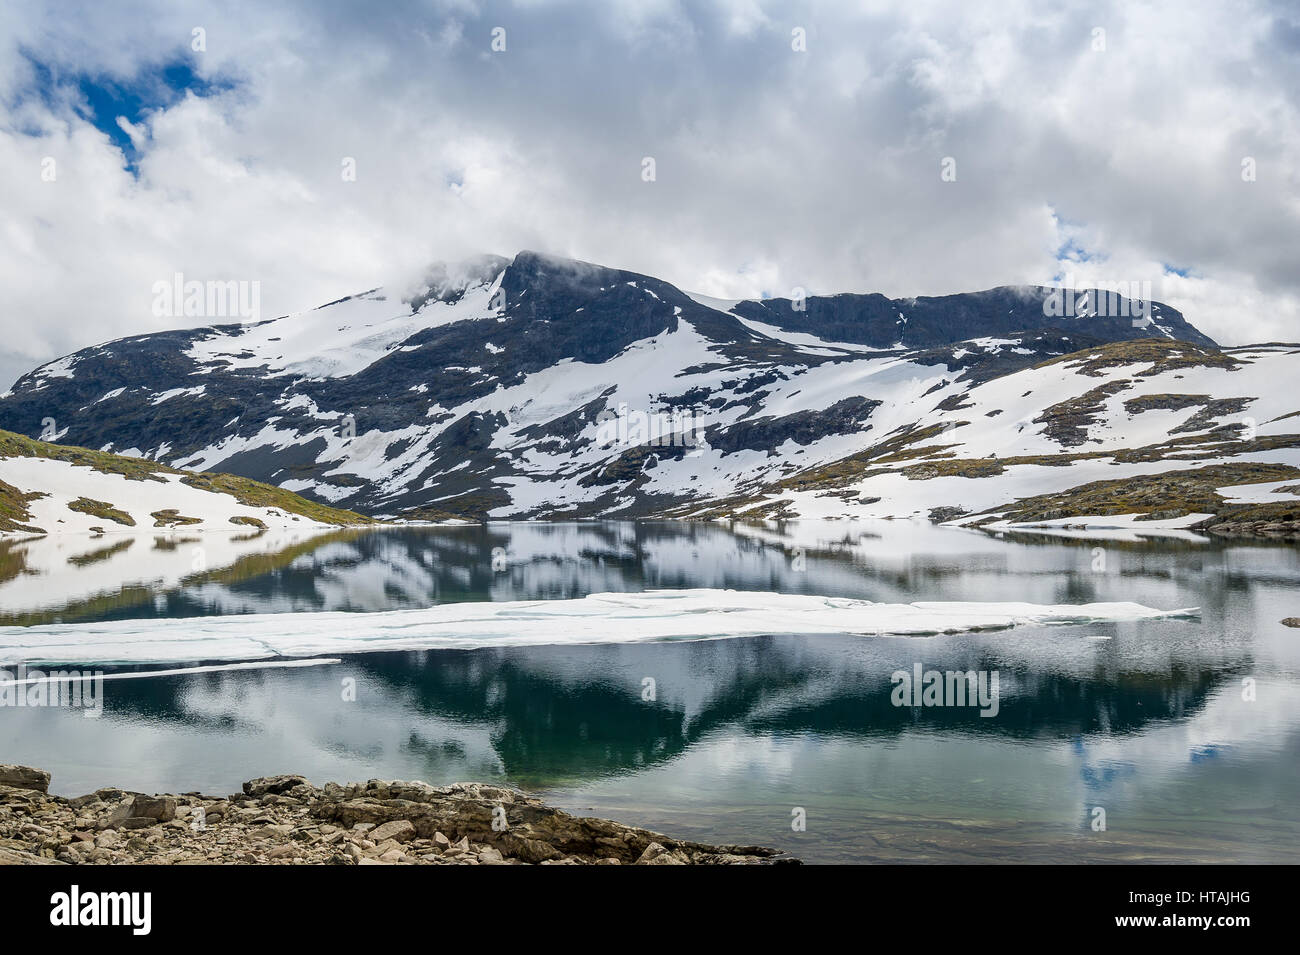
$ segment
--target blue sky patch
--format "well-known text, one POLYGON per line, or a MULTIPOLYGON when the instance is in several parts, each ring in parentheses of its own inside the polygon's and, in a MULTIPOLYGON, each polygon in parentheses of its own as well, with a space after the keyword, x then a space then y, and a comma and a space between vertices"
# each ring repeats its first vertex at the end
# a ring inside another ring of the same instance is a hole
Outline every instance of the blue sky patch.
POLYGON ((127 169, 138 176, 139 151, 117 121, 120 116, 133 125, 139 125, 153 111, 166 108, 181 100, 188 93, 203 97, 219 94, 234 87, 235 83, 228 79, 208 79, 200 76, 186 59, 182 58, 146 67, 129 79, 109 75, 78 72, 66 73, 44 61, 31 51, 22 51, 32 68, 35 89, 29 92, 40 97, 50 108, 56 108, 68 91, 75 91, 75 109, 82 118, 104 133, 122 151, 127 169))

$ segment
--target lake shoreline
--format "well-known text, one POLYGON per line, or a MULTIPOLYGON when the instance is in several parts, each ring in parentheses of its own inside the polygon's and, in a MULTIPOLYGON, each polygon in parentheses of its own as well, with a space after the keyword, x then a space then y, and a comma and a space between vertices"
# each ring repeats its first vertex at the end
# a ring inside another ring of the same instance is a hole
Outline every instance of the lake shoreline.
POLYGON ((484 783, 459 783, 439 788, 420 782, 380 781, 316 787, 297 774, 262 777, 243 783, 242 792, 221 798, 196 793, 151 795, 107 787, 76 798, 49 795, 50 774, 31 767, 0 764, 0 864, 178 864, 497 865, 506 864, 583 865, 798 864, 798 860, 768 847, 707 844, 677 839, 605 819, 573 816, 514 789, 484 783))

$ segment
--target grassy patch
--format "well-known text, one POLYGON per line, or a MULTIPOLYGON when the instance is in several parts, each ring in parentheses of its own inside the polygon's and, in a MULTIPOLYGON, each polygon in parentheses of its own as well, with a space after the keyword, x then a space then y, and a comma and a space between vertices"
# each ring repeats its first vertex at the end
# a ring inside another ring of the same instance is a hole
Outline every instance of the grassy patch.
POLYGON ((64 461, 105 473, 122 475, 130 480, 151 480, 166 483, 166 474, 181 473, 162 464, 144 459, 124 456, 77 447, 52 444, 0 429, 0 457, 31 457, 64 461))
POLYGON ((154 527, 168 527, 192 525, 202 523, 202 519, 180 515, 177 509, 171 508, 152 512, 150 516, 155 519, 154 527))
POLYGON ((284 513, 298 515, 320 523, 341 526, 345 525, 378 523, 375 520, 352 511, 333 508, 307 499, 284 489, 230 474, 199 472, 179 472, 184 474, 180 482, 195 488, 230 495, 245 506, 277 509, 284 513))
POLYGON ((96 500, 82 496, 67 505, 70 510, 113 521, 126 526, 135 526, 135 520, 130 514, 115 507, 110 503, 96 500))
POLYGON ((0 532, 11 532, 41 534, 45 533, 44 529, 26 524, 32 517, 27 505, 39 498, 49 496, 41 492, 24 492, 0 479, 0 532))
POLYGON ((948 449, 957 446, 952 444, 917 445, 968 423, 963 420, 946 424, 936 424, 922 428, 908 427, 892 433, 882 441, 862 451, 838 460, 801 471, 764 489, 760 493, 838 488, 848 484, 857 483, 873 475, 889 473, 892 469, 888 466, 949 453, 948 449))
MULTIPOLYGON (((30 457, 64 461, 103 473, 120 475, 129 480, 149 480, 167 483, 176 475, 183 483, 201 490, 229 495, 246 506, 274 508, 286 514, 301 516, 313 521, 337 526, 381 523, 356 512, 334 508, 312 501, 279 487, 228 474, 183 471, 153 461, 71 446, 51 444, 0 429, 0 457, 30 457)), ((21 522, 29 517, 21 491, 0 481, 0 531, 21 531, 43 533, 41 529, 23 527, 21 522)), ((129 523, 107 514, 98 515, 122 523, 129 523)), ((186 517, 183 522, 198 521, 186 517)), ((159 520, 158 512, 152 515, 159 520)))
POLYGON ((1099 377, 1109 368, 1148 363, 1150 367, 1136 374, 1144 377, 1182 368, 1212 367, 1233 370, 1241 366, 1242 362, 1216 350, 1187 342, 1164 339, 1139 339, 1130 341, 1116 342, 1050 359, 1034 366, 1041 369, 1062 363, 1091 377, 1099 377))
POLYGON ((1093 482, 1059 492, 1020 499, 1012 506, 994 508, 984 513, 1014 522, 1039 522, 1094 515, 1103 516, 1138 514, 1149 520, 1171 519, 1195 513, 1216 515, 1214 519, 1204 523, 1208 527, 1228 521, 1245 522, 1300 520, 1300 498, 1294 504, 1230 505, 1215 490, 1220 487, 1278 481, 1300 476, 1300 469, 1288 465, 1237 462, 1180 471, 1093 482))

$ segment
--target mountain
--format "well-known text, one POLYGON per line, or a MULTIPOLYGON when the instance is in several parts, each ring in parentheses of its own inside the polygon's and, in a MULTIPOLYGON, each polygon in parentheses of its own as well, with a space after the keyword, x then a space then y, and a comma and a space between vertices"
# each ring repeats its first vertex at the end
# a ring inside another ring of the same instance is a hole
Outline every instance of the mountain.
MULTIPOLYGON (((152 461, 38 441, 0 430, 0 534, 25 536, 67 532, 103 533, 141 531, 150 528, 194 530, 251 528, 256 534, 269 529, 302 529, 374 523, 370 518, 311 502, 283 489, 227 474, 185 472, 152 461)), ((113 545, 86 558, 87 563, 97 562, 130 543, 113 545)), ((0 569, 0 581, 10 580, 7 567, 0 569)))
MULTIPOLYGON (((276 320, 147 334, 85 349, 27 373, 0 400, 0 426, 201 471, 217 470, 264 481, 332 505, 381 516, 494 518, 919 516, 990 523, 1071 518, 1069 503, 1020 503, 1092 483, 1208 468, 1196 496, 1148 489, 1146 513, 1181 511, 1159 521, 1187 525, 1232 509, 1216 488, 1300 464, 1300 401, 1281 386, 1297 369, 1297 345, 1220 349, 1168 305, 1086 293, 1027 286, 913 300, 854 294, 729 302, 686 293, 654 277, 528 252, 435 268, 418 294, 402 299, 380 288, 276 320)), ((1108 514, 1125 513, 1117 491, 1103 488, 1084 498, 1108 514)), ((1287 505, 1284 492, 1258 504, 1287 505)))

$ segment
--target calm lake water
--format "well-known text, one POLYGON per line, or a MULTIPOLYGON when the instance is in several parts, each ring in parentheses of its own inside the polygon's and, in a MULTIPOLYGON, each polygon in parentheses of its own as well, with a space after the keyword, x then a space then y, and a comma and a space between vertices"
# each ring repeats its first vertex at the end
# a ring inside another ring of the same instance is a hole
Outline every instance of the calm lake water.
POLYGON ((797 524, 763 527, 612 522, 413 529, 202 540, 169 534, 0 543, 0 623, 30 625, 136 617, 425 607, 439 602, 572 598, 595 592, 697 587, 817 594, 884 601, 1013 600, 1049 604, 1128 600, 1163 609, 1201 607, 1200 618, 1044 627, 927 638, 773 635, 710 641, 357 654, 332 665, 107 681, 101 719, 70 709, 0 708, 4 742, 0 759, 51 770, 54 791, 72 796, 108 784, 149 791, 232 792, 253 775, 298 771, 316 782, 395 778, 431 781, 494 780, 533 791, 556 805, 703 840, 777 845, 811 862, 1113 861, 1300 862, 1300 633, 1279 623, 1300 613, 1300 551, 1294 547, 1216 542, 1183 535, 1165 539, 1003 538, 906 522, 797 524), (891 673, 924 669, 998 671, 1001 706, 991 719, 972 708, 894 706, 891 673), (356 702, 342 700, 346 679, 356 680, 356 702), (796 809, 806 813, 806 832, 791 829, 796 809), (654 679, 656 699, 642 699, 646 678, 654 679))

